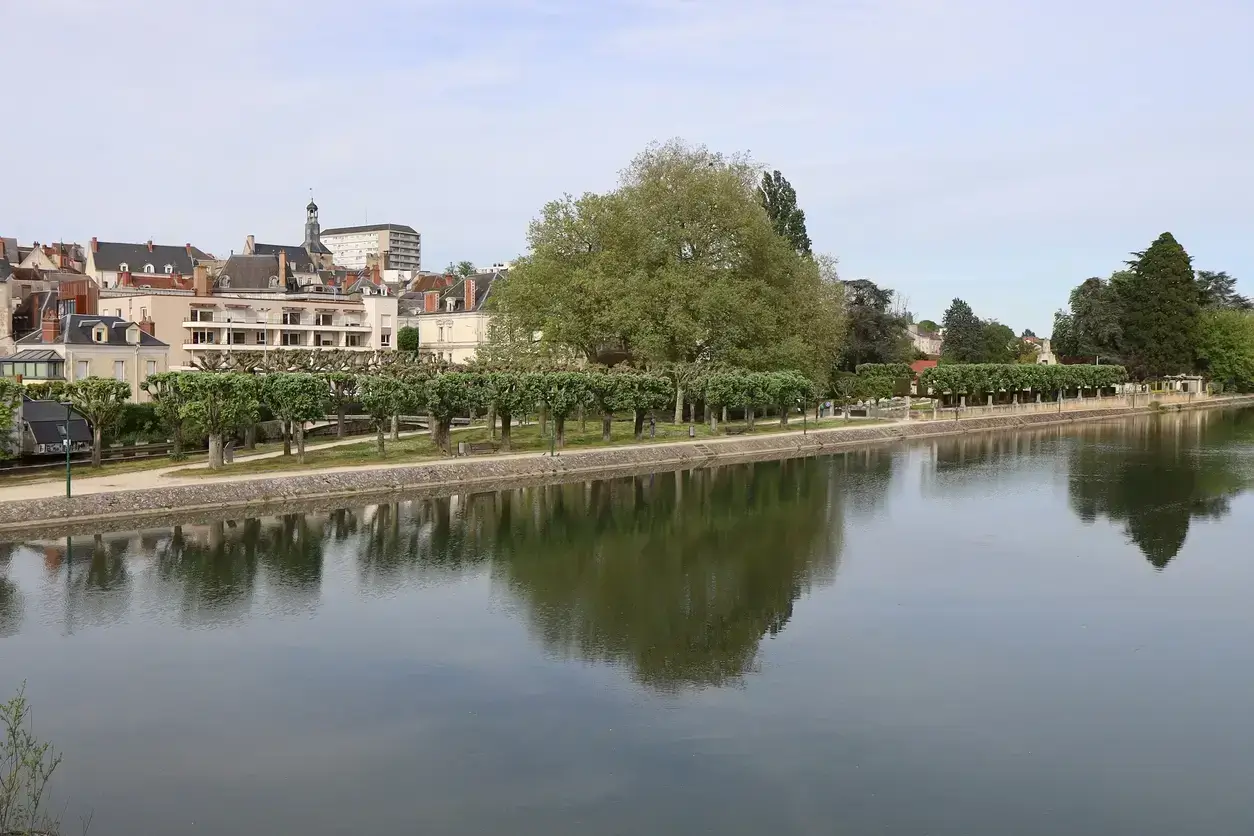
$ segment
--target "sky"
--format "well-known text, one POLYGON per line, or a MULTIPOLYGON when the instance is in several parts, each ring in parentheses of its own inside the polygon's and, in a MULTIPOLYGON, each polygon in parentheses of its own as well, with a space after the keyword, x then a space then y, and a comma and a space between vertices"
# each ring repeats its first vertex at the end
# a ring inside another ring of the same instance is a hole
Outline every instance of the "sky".
POLYGON ((548 199, 614 188, 620 170, 650 142, 679 138, 726 153, 745 152, 793 182, 816 250, 837 256, 842 278, 869 278, 898 292, 918 317, 939 320, 952 297, 963 297, 980 316, 1047 334, 1071 287, 1091 275, 1107 275, 1164 231, 1175 233, 1200 269, 1227 270, 1254 294, 1254 49, 1254 4, 1247 0, 397 0, 214 0, 0 0, 0 57, 10 118, 0 136, 0 235, 36 240, 189 242, 221 256, 242 249, 247 235, 278 244, 303 240, 304 207, 312 188, 324 228, 370 222, 408 223, 422 233, 425 269, 465 259, 486 265, 525 252, 527 226, 548 199))

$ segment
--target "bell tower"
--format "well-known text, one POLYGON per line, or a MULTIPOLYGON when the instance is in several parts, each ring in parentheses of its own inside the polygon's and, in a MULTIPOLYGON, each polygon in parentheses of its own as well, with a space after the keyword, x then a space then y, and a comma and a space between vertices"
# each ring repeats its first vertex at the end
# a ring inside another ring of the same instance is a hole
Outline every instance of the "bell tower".
POLYGON ((312 198, 307 206, 307 218, 305 226, 305 233, 304 248, 312 253, 321 251, 320 232, 320 226, 318 216, 318 207, 312 198))

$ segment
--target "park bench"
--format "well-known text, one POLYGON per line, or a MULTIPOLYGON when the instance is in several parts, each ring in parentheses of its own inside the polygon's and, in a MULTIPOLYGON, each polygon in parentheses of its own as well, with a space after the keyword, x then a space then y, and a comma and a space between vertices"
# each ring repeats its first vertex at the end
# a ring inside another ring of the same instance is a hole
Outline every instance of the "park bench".
POLYGON ((725 428, 724 433, 727 435, 742 435, 749 431, 747 426, 739 426, 737 427, 729 427, 725 428))
POLYGON ((491 454, 497 452, 498 446, 495 442, 486 441, 484 442, 470 442, 465 445, 466 455, 487 454, 491 454))

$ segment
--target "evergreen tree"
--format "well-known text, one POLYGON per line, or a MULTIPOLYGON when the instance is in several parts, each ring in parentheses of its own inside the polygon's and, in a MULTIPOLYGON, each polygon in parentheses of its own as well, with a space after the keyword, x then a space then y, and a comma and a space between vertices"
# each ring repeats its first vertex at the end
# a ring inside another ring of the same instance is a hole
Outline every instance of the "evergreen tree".
POLYGON ((1121 326, 1124 361, 1133 377, 1143 378, 1177 374, 1191 370, 1196 355, 1200 304, 1199 294, 1189 255, 1170 233, 1163 233, 1146 251, 1133 254, 1136 258, 1129 262, 1129 274, 1119 279, 1116 288, 1121 304, 1121 326))
POLYGON ((764 173, 761 185, 758 190, 758 199, 766 211, 777 233, 790 242, 799 255, 812 255, 811 241, 807 233, 805 222, 805 213, 797 205, 797 196, 791 184, 777 170, 770 173, 764 173))
POLYGON ((986 348, 986 334, 984 325, 965 301, 955 298, 942 319, 945 330, 941 356, 943 362, 960 363, 978 363, 982 361, 986 348))
POLYGON ((867 363, 883 364, 909 361, 912 357, 912 349, 903 320, 891 311, 894 290, 879 287, 868 279, 844 281, 847 322, 846 340, 839 362, 839 368, 853 373, 859 365, 867 363))
POLYGON ((1248 298, 1237 293, 1235 287, 1237 280, 1223 271, 1197 271, 1196 279, 1201 305, 1204 309, 1224 309, 1249 310, 1254 307, 1254 303, 1248 298))

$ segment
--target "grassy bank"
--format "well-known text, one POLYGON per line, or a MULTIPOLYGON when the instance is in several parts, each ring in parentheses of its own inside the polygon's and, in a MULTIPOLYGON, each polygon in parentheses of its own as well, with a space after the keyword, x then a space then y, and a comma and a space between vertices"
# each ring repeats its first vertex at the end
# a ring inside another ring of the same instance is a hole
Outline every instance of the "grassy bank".
MULTIPOLYGON (((294 456, 237 462, 211 475, 268 473, 389 463, 401 463, 443 458, 443 454, 433 444, 429 435, 423 434, 386 442, 384 457, 378 455, 374 438, 320 450, 307 449, 305 465, 298 464, 294 456)), ((585 426, 577 420, 568 421, 566 428, 565 449, 574 449, 683 441, 689 440, 689 425, 657 424, 654 437, 650 438, 649 425, 645 425, 645 439, 641 442, 634 441, 632 421, 622 420, 613 422, 610 442, 603 441, 601 421, 589 419, 585 426)), ((541 436, 538 424, 532 423, 526 426, 514 427, 511 434, 511 453, 548 452, 553 444, 549 435, 541 436)), ((451 436, 454 449, 459 441, 478 444, 493 441, 490 430, 483 425, 454 431, 451 436)), ((726 429, 737 432, 745 428, 742 423, 720 425, 718 433, 713 433, 707 425, 695 424, 692 429, 697 440, 727 437, 726 429)), ((818 426, 829 428, 848 425, 868 426, 885 422, 861 419, 847 421, 837 418, 823 420, 818 426)), ((762 435, 784 431, 776 421, 758 421, 752 435, 762 435)), ((208 476, 212 473, 203 467, 175 470, 173 476, 208 476)), ((800 419, 791 422, 785 430, 802 431, 800 419)))

